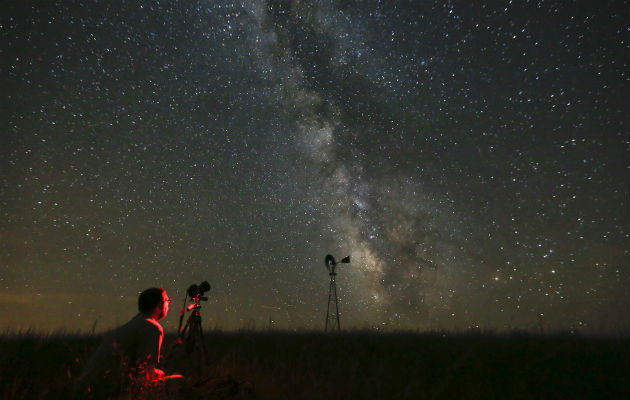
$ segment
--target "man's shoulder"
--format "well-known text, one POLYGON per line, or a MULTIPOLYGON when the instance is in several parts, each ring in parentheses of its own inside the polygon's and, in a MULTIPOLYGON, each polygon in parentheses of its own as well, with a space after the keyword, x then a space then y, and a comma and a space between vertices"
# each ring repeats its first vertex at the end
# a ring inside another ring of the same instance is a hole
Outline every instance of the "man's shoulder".
POLYGON ((123 331, 139 331, 144 333, 148 333, 163 334, 163 328, 158 322, 151 318, 141 314, 137 314, 136 316, 131 319, 128 323, 121 327, 123 331))
POLYGON ((159 322, 152 318, 149 318, 145 320, 150 324, 146 326, 151 329, 156 329, 162 334, 164 333, 163 328, 159 322))
POLYGON ((159 322, 152 318, 140 315, 140 317, 138 320, 138 324, 143 327, 142 328, 147 330, 150 331, 156 331, 162 334, 163 332, 163 328, 159 322))

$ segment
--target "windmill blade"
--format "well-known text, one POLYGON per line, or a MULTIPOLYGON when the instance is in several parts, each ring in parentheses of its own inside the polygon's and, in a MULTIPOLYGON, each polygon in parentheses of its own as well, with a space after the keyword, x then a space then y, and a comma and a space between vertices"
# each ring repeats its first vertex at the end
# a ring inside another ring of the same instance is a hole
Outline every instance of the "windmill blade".
POLYGON ((336 264, 334 257, 332 255, 328 254, 325 258, 325 263, 327 268, 329 272, 334 272, 334 268, 336 264))

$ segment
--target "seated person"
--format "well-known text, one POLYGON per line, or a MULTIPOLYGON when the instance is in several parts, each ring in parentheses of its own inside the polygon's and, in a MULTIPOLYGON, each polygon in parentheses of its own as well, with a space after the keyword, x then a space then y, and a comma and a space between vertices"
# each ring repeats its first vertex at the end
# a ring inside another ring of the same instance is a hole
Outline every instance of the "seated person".
POLYGON ((181 376, 168 376, 158 367, 160 360, 160 353, 164 335, 163 327, 158 322, 168 314, 170 300, 165 290, 160 288, 150 288, 140 294, 138 300, 138 314, 125 324, 108 333, 87 364, 82 374, 75 385, 75 396, 79 398, 102 398, 131 389, 137 385, 137 389, 147 386, 155 386, 167 379, 181 376))

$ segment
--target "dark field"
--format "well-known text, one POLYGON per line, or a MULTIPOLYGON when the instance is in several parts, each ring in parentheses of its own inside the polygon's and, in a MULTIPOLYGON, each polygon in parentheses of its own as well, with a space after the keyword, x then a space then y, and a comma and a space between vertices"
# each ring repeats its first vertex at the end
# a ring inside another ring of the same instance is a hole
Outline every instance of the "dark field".
MULTIPOLYGON (((171 389, 170 394, 152 393, 145 398, 202 399, 541 399, 630 399, 629 343, 628 339, 603 339, 569 336, 540 337, 527 335, 459 334, 371 333, 351 332, 333 335, 320 333, 239 332, 235 333, 207 332, 206 337, 210 362, 196 369, 195 353, 185 361, 177 355, 183 348, 176 349, 164 369, 169 373, 180 372, 188 376, 180 387, 171 389), (195 386, 200 379, 206 382, 195 386)), ((73 381, 100 341, 100 337, 72 335, 55 335, 43 336, 23 334, 0 336, 0 399, 70 399, 73 381)), ((166 337, 164 352, 167 358, 174 337, 166 337)))

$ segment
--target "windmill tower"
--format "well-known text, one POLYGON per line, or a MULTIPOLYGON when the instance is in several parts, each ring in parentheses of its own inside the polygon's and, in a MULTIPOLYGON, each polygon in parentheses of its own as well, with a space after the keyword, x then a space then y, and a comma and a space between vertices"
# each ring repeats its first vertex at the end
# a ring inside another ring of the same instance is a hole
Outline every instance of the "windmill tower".
MULTIPOLYGON (((333 331, 334 330, 340 331, 340 322, 338 302, 335 279, 336 274, 335 270, 337 264, 333 256, 329 254, 325 258, 325 263, 329 273, 330 279, 329 294, 328 298, 326 320, 325 327, 325 331, 328 331, 329 325, 333 331), (334 308, 334 310, 331 310, 331 303, 334 308)), ((341 260, 341 263, 350 263, 350 257, 348 256, 341 260)))

